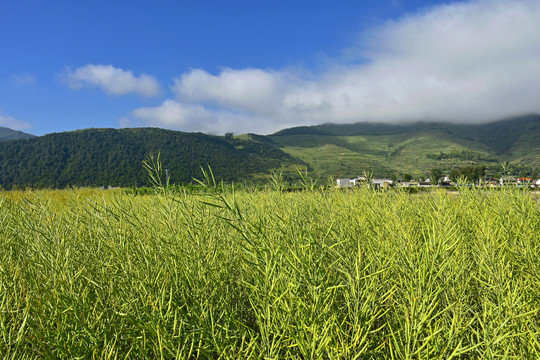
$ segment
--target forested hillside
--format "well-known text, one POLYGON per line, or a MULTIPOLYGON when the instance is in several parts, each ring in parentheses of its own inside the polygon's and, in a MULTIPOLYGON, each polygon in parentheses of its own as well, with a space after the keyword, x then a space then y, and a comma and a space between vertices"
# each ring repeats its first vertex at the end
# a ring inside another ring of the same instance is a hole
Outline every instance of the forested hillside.
POLYGON ((148 185, 148 176, 141 164, 149 154, 160 155, 163 167, 169 170, 171 181, 175 183, 187 183, 201 176, 201 167, 210 166, 217 180, 232 181, 241 181, 248 180, 258 175, 268 175, 271 171, 285 166, 302 167, 304 163, 283 152, 268 139, 254 135, 246 135, 239 137, 223 137, 206 135, 201 133, 188 133, 152 128, 133 128, 129 129, 93 129, 51 134, 31 139, 10 141, 0 143, 0 185, 5 188, 30 186, 35 187, 98 186, 121 186, 148 185))

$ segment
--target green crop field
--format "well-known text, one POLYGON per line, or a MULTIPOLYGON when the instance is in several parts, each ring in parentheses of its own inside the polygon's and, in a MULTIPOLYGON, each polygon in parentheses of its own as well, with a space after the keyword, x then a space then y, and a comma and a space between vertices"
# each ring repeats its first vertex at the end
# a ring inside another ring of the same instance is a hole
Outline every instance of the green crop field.
POLYGON ((436 191, 411 195, 395 190, 377 192, 369 189, 284 192, 269 189, 237 192, 208 188, 206 194, 166 193, 140 196, 118 191, 85 189, 54 191, 0 192, 0 353, 3 359, 454 359, 539 359, 540 353, 540 210, 537 194, 518 189, 504 189, 497 191, 462 189, 456 193, 436 191))

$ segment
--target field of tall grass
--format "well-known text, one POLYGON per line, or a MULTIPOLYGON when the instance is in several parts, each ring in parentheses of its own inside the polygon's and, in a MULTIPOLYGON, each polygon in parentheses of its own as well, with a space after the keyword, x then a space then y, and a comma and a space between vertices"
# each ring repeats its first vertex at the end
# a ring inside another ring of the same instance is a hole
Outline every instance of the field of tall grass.
POLYGON ((412 195, 397 191, 374 191, 369 189, 286 192, 271 190, 238 192, 209 189, 208 195, 180 193, 138 196, 118 191, 83 190, 0 192, 0 353, 3 359, 449 359, 539 359, 540 355, 540 209, 536 196, 516 188, 493 192, 463 188, 457 195, 441 191, 412 195))

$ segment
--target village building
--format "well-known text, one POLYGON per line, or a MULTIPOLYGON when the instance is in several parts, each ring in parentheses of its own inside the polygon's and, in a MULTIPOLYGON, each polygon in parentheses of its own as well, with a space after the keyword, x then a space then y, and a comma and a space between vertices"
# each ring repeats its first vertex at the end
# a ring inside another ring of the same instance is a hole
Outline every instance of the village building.
POLYGON ((354 186, 354 182, 352 179, 348 178, 339 178, 336 180, 338 188, 339 187, 350 187, 354 186))
POLYGON ((393 185, 393 181, 390 179, 372 179, 371 181, 371 185, 376 188, 387 188, 393 185))
POLYGON ((515 184, 516 182, 516 177, 510 176, 504 176, 506 177, 501 177, 499 180, 500 186, 511 185, 515 184))

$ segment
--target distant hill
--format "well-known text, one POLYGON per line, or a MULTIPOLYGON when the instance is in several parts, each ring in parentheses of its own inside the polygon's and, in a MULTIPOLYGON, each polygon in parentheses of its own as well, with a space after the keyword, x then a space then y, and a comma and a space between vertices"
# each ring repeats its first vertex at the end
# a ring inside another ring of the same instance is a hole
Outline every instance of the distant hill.
POLYGON ((0 142, 3 141, 13 140, 20 139, 27 139, 35 137, 35 136, 30 134, 4 127, 0 127, 0 142))
POLYGON ((178 183, 189 183, 195 178, 201 178, 201 168, 210 165, 217 180, 232 181, 242 181, 269 174, 273 170, 307 166, 301 161, 280 150, 269 138, 249 134, 238 137, 224 137, 151 128, 131 128, 127 129, 92 129, 50 134, 29 139, 0 142, 0 186, 5 188, 31 186, 38 187, 95 186, 118 186, 149 185, 147 174, 142 166, 142 161, 150 154, 156 155, 160 152, 163 167, 169 169, 171 182, 178 183))
POLYGON ((484 124, 473 125, 423 122, 404 124, 387 124, 364 122, 352 124, 326 124, 315 126, 284 129, 270 136, 286 152, 305 161, 320 175, 345 176, 361 175, 365 171, 372 171, 379 176, 401 175, 407 173, 417 176, 427 176, 432 168, 438 168, 448 173, 453 168, 473 164, 487 165, 488 171, 494 174, 501 171, 501 162, 509 161, 513 173, 532 174, 540 173, 540 115, 532 114, 484 124))
POLYGON ((20 136, 28 138, 0 142, 0 186, 4 188, 21 187, 116 186, 149 185, 147 174, 142 166, 142 161, 150 154, 161 153, 162 166, 168 169, 172 183, 187 183, 202 176, 200 168, 210 165, 217 181, 265 181, 271 172, 280 171, 289 176, 299 168, 307 168, 316 176, 358 176, 370 171, 376 176, 400 177, 407 174, 417 177, 428 177, 432 169, 438 169, 447 174, 453 169, 470 165, 486 165, 488 176, 499 176, 503 171, 518 175, 536 177, 540 170, 540 115, 533 114, 484 124, 472 125, 422 122, 406 124, 385 124, 364 122, 353 124, 333 124, 285 129, 269 136, 250 134, 224 137, 151 128, 109 129, 91 129, 51 134, 39 137, 0 128, 0 140, 20 136))

